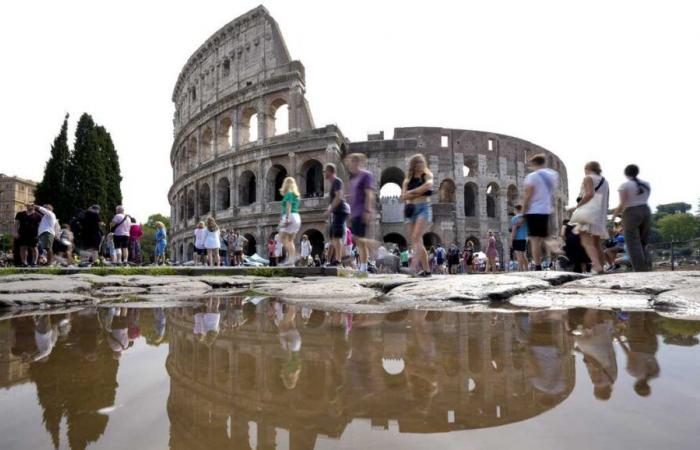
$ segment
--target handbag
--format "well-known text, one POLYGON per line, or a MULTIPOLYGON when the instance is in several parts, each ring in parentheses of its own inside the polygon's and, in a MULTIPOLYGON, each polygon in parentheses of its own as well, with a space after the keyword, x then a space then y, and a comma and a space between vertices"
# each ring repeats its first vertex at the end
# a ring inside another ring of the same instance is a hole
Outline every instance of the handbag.
POLYGON ((602 200, 602 196, 596 194, 605 181, 605 178, 602 178, 594 190, 594 197, 586 203, 574 211, 570 219, 570 223, 582 225, 593 225, 598 221, 600 208, 599 204, 602 200))
POLYGON ((404 218, 409 219, 414 215, 415 211, 415 205, 409 203, 404 205, 404 218))

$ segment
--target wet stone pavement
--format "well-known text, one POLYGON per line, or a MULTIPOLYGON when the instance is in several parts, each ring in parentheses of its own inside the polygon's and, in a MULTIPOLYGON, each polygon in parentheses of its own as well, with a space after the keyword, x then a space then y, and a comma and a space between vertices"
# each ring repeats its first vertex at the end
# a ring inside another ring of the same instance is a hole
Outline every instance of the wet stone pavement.
POLYGON ((379 276, 361 280, 346 278, 172 277, 71 275, 67 276, 15 275, 0 278, 0 449, 314 449, 356 448, 537 449, 696 449, 700 408, 700 316, 697 303, 700 278, 693 273, 631 274, 586 278, 549 271, 543 274, 438 277, 422 281, 400 276, 379 276))

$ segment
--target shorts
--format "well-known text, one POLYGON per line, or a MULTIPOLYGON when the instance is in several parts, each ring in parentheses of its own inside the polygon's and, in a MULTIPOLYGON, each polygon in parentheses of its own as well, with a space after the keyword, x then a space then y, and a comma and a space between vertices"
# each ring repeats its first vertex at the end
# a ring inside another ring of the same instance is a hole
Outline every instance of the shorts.
POLYGON ((44 250, 49 250, 53 251, 53 244, 55 237, 54 235, 48 232, 45 232, 40 235, 38 239, 41 246, 44 250))
POLYGON ((296 234, 299 230, 301 226, 301 219, 299 213, 290 213, 290 220, 288 224, 285 224, 285 217, 283 216, 280 221, 279 231, 288 234, 296 234))
POLYGON ((26 247, 34 247, 36 246, 38 242, 38 238, 34 235, 23 235, 21 233, 17 241, 19 246, 26 247))
POLYGON ((341 238, 345 235, 345 231, 347 216, 346 214, 337 214, 333 213, 331 217, 331 223, 329 233, 330 238, 341 238))
POLYGON ((114 235, 114 245, 115 249, 127 249, 129 244, 129 236, 120 236, 114 235))
POLYGON ((206 256, 207 252, 208 251, 204 248, 198 248, 196 246, 194 250, 195 254, 202 256, 206 256))
POLYGON ((415 203, 413 214, 405 220, 410 223, 416 223, 419 218, 424 218, 427 223, 432 223, 432 207, 430 203, 426 202, 422 203, 415 203))
POLYGON ((353 237, 362 238, 366 237, 367 231, 367 225, 364 220, 365 219, 361 216, 357 217, 351 217, 351 229, 353 237))
POLYGON ((243 250, 235 250, 234 253, 235 256, 242 256, 243 252, 243 250))
POLYGON ((512 244, 512 249, 515 251, 522 252, 526 252, 527 248, 527 240, 523 240, 517 239, 519 240, 514 240, 512 244))
POLYGON ((529 236, 545 238, 548 237, 548 231, 549 219, 550 215, 546 214, 526 214, 525 218, 528 228, 529 236))

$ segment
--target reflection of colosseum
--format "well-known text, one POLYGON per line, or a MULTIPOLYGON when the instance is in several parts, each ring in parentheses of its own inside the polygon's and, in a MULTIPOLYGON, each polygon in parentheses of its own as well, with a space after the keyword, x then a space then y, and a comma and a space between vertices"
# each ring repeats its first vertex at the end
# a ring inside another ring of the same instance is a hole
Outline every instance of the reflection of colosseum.
POLYGON ((317 311, 306 322, 297 314, 296 326, 301 336, 301 367, 298 382, 291 390, 282 383, 280 373, 287 365, 288 353, 281 348, 279 330, 266 316, 267 305, 262 302, 244 325, 237 328, 227 327, 224 314, 220 335, 210 347, 198 341, 193 334, 192 309, 171 310, 168 317, 170 346, 167 367, 171 380, 168 410, 171 427, 171 449, 221 448, 248 448, 248 441, 257 441, 257 448, 270 449, 287 434, 290 449, 311 449, 319 436, 353 439, 350 422, 358 420, 374 428, 389 429, 390 424, 397 424, 400 433, 435 433, 498 426, 529 419, 554 407, 568 397, 574 386, 575 379, 571 340, 564 328, 564 320, 545 320, 539 323, 531 317, 528 323, 525 315, 489 313, 473 314, 409 312, 383 316, 356 316, 347 340, 336 314, 317 311))
MULTIPOLYGON (((520 198, 527 156, 539 152, 546 152, 551 166, 562 174, 562 184, 556 195, 556 220, 560 219, 567 201, 566 170, 560 159, 553 154, 527 141, 494 133, 423 127, 395 129, 393 139, 383 139, 383 133, 369 136, 368 142, 350 143, 335 124, 316 128, 305 95, 305 69, 301 63, 291 59, 277 24, 264 7, 258 7, 222 27, 189 58, 176 83, 172 99, 175 104, 174 137, 170 158, 173 169, 173 184, 169 193, 173 231, 171 241, 174 259, 181 260, 191 257, 192 227, 197 220, 212 215, 226 228, 239 228, 252 242, 247 251, 264 253, 264 243, 276 229, 280 207, 277 189, 286 175, 297 178, 303 198, 301 207, 303 227, 318 252, 327 233, 323 211, 328 202, 321 171, 325 162, 339 163, 347 151, 359 151, 368 154, 370 168, 380 186, 401 181, 408 157, 416 152, 424 152, 435 175, 439 191, 434 198, 434 224, 425 239, 450 243, 472 237, 480 241, 488 229, 506 231, 508 215, 520 198)), ((377 223, 384 240, 403 243, 405 239, 401 219, 401 207, 393 198, 381 201, 377 223)), ((341 166, 341 177, 347 179, 345 171, 341 166)))

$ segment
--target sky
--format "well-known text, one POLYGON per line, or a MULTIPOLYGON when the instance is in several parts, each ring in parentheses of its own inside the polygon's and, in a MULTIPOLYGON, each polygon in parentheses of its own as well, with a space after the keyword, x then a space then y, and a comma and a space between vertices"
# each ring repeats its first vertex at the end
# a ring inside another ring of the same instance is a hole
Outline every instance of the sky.
MULTIPOLYGON (((613 187, 623 181, 622 169, 631 162, 639 164, 642 178, 652 182, 652 205, 683 200, 696 206, 700 195, 698 178, 699 144, 693 137, 700 124, 700 3, 693 1, 598 1, 574 2, 535 0, 445 1, 415 2, 271 0, 263 3, 278 22, 292 57, 306 65, 307 97, 317 126, 337 123, 351 141, 365 140, 367 133, 382 130, 391 138, 395 126, 429 126, 490 131, 526 139, 557 153, 568 167, 571 202, 577 196, 585 162, 598 159, 613 187)), ((191 53, 222 25, 260 4, 255 1, 235 1, 103 2, 77 1, 2 2, 0 6, 0 86, 4 87, 0 110, 0 172, 39 181, 65 112, 71 113, 71 134, 82 111, 110 130, 121 159, 123 200, 127 211, 143 222, 151 213, 170 213, 166 195, 173 177, 168 157, 173 138, 171 94, 179 72, 191 53)))

